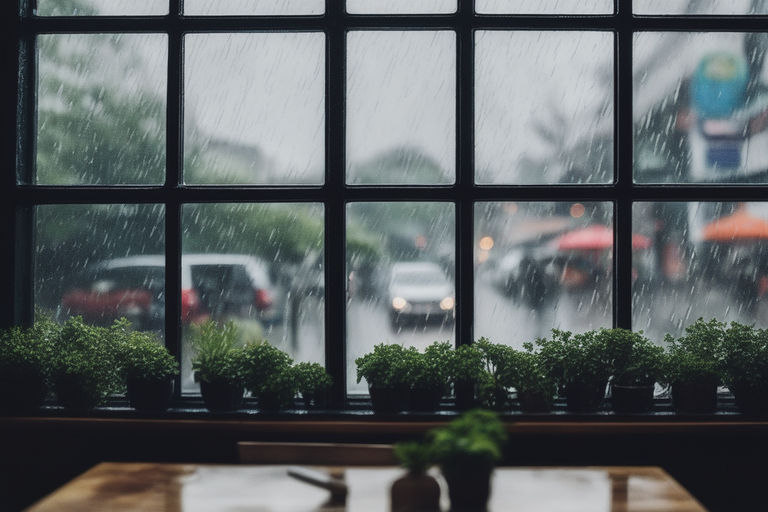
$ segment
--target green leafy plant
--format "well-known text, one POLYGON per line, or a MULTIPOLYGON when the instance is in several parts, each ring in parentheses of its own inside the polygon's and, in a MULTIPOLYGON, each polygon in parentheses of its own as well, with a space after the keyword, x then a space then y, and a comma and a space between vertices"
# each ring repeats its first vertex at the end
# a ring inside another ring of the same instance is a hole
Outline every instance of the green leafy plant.
POLYGON ((227 322, 222 326, 214 321, 208 321, 198 325, 192 325, 191 344, 195 353, 192 362, 192 369, 196 372, 199 380, 209 383, 228 383, 234 385, 242 385, 245 379, 244 358, 243 350, 237 348, 238 332, 236 325, 232 322, 227 322))
POLYGON ((155 334, 148 332, 131 331, 124 334, 125 339, 122 350, 125 378, 149 381, 156 380, 164 380, 179 374, 178 363, 175 359, 162 344, 161 340, 155 334))
POLYGON ((636 332, 627 329, 615 328, 598 330, 597 337, 602 338, 601 342, 607 349, 613 362, 613 384, 623 386, 652 386, 662 375, 664 363, 664 348, 654 344, 651 340, 644 336, 642 331, 636 332))
POLYGON ((291 371, 292 358, 288 354, 266 342, 259 343, 250 343, 243 348, 243 361, 246 387, 251 391, 254 396, 260 396, 274 392, 282 396, 287 393, 287 386, 286 381, 290 379, 292 388, 291 399, 296 393, 296 384, 294 380, 294 375, 291 371))
POLYGON ((317 400, 332 386, 332 379, 324 367, 318 363, 299 362, 292 369, 298 391, 306 401, 314 399, 317 400))
POLYGON ((714 319, 707 322, 700 318, 696 322, 685 329, 685 335, 676 339, 669 334, 665 335, 665 341, 668 345, 668 354, 664 363, 663 382, 670 384, 685 383, 705 385, 717 385, 721 382, 722 366, 722 349, 725 332, 725 324, 714 319))
POLYGON ((289 364, 271 373, 268 378, 260 384, 257 391, 250 388, 255 396, 258 397, 260 408, 266 410, 278 410, 286 408, 293 404, 297 391, 297 385, 294 370, 289 364))
POLYGON ((432 445, 428 443, 412 441, 400 442, 394 445, 394 454, 403 467, 407 469, 410 474, 418 475, 424 474, 428 468, 434 464, 434 458, 432 445))
POLYGON ((547 371, 538 354, 526 351, 512 350, 507 374, 504 378, 510 386, 515 388, 523 410, 541 412, 551 410, 557 390, 556 381, 547 371))
POLYGON ((513 368, 514 349, 507 345, 493 343, 486 338, 479 338, 474 345, 482 355, 483 370, 477 379, 478 385, 477 393, 482 405, 498 410, 504 409, 508 403, 509 388, 513 385, 511 381, 513 368))
POLYGON ((408 380, 412 389, 447 389, 450 381, 450 376, 449 369, 446 363, 452 356, 453 351, 450 342, 434 342, 425 349, 424 354, 412 347, 405 351, 406 360, 408 367, 408 380))
POLYGON ((563 388, 575 382, 592 383, 606 382, 612 372, 611 352, 607 344, 607 336, 599 335, 598 331, 590 331, 575 335, 569 331, 553 329, 551 338, 539 338, 533 343, 523 344, 527 351, 532 352, 537 348, 540 359, 544 366, 558 383, 559 387, 563 388))
POLYGON ((502 449, 507 437, 503 425, 494 412, 479 409, 467 412, 444 427, 432 430, 429 434, 433 456, 435 461, 440 464, 444 471, 453 472, 479 467, 490 468, 502 457, 502 449))
POLYGON ((409 376, 410 372, 409 361, 413 358, 413 354, 408 355, 408 350, 397 344, 382 344, 374 345, 373 351, 356 359, 358 384, 364 378, 370 387, 381 389, 389 389, 404 388, 409 386, 409 376))

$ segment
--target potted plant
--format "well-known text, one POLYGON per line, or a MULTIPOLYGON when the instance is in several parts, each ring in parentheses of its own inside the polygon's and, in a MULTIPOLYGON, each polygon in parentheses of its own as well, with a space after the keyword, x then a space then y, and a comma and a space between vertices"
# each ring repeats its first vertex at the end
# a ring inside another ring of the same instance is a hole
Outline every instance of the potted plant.
POLYGON ((408 370, 408 379, 410 388, 408 404, 408 409, 414 411, 434 411, 438 409, 442 398, 446 393, 450 378, 446 362, 451 357, 452 349, 450 342, 435 342, 426 348, 424 353, 418 352, 415 348, 411 348, 406 351, 408 370))
POLYGON ((179 374, 178 363, 163 345, 155 334, 148 332, 126 331, 122 357, 123 361, 126 380, 127 396, 131 407, 141 411, 163 411, 167 409, 173 392, 173 385, 174 377, 179 374))
MULTIPOLYGON (((568 331, 553 329, 551 339, 540 338, 535 341, 541 361, 558 383, 559 391, 565 395, 568 410, 574 412, 594 412, 600 408, 612 369, 612 362, 610 358, 610 352, 605 345, 605 336, 598 336, 597 330, 574 335, 568 331)), ((534 345, 529 343, 524 345, 528 351, 533 351, 534 345)))
POLYGON ((605 337, 605 345, 611 350, 614 369, 611 384, 611 400, 614 411, 620 413, 641 413, 650 411, 653 407, 655 383, 662 375, 664 360, 664 349, 656 345, 641 332, 634 332, 624 329, 602 329, 598 335, 605 337))
POLYGON ((504 379, 516 390, 518 402, 522 411, 528 413, 540 413, 549 412, 552 408, 557 390, 556 381, 547 371, 537 353, 517 350, 512 350, 510 357, 511 361, 507 370, 508 374, 504 379))
POLYGON ((668 345, 668 354, 665 361, 664 380, 671 388, 673 405, 678 412, 691 413, 709 413, 715 411, 717 406, 717 388, 721 381, 721 353, 726 324, 713 319, 706 323, 701 318, 685 329, 685 335, 676 339, 669 335, 665 335, 665 341, 668 345))
POLYGON ((292 359, 288 354, 264 341, 257 343, 250 343, 244 347, 244 371, 246 387, 251 391, 252 396, 258 399, 260 410, 278 410, 286 408, 292 404, 297 391, 297 383, 291 367, 292 359))
POLYGON ((39 318, 32 328, 14 327, 0 332, 0 409, 12 412, 24 412, 34 410, 42 404, 47 391, 47 381, 49 377, 53 358, 53 344, 60 327, 48 318, 39 318))
POLYGON ((452 353, 447 361, 450 377, 453 383, 457 409, 466 410, 476 406, 479 387, 488 386, 488 376, 484 369, 484 357, 482 351, 474 345, 459 345, 452 353))
POLYGON ((118 322, 111 328, 98 327, 85 324, 81 317, 72 317, 63 326, 56 344, 57 355, 54 363, 53 380, 58 400, 64 407, 79 411, 87 411, 103 403, 109 395, 121 391, 122 378, 119 358, 120 350, 118 342, 121 338, 122 323, 118 322))
POLYGON ((490 479, 495 463, 502 458, 502 446, 506 439, 506 432, 495 413, 483 410, 474 410, 464 414, 444 427, 429 431, 435 461, 440 465, 443 474, 448 484, 451 507, 451 511, 485 511, 490 493, 490 479))
POLYGON ((196 380, 200 382, 201 394, 206 408, 214 412, 233 410, 237 409, 242 402, 244 390, 244 357, 243 350, 237 347, 238 332, 234 323, 228 322, 221 326, 214 321, 208 321, 196 326, 192 326, 191 344, 195 352, 192 361, 192 368, 195 373, 196 380))
POLYGON ((724 334, 722 350, 723 358, 723 371, 724 381, 734 396, 736 404, 740 411, 746 414, 761 416, 768 414, 768 331, 733 322, 724 334))
POLYGON ((440 512, 440 487, 435 478, 425 472, 433 464, 431 447, 428 443, 412 442, 395 443, 394 452, 396 457, 406 469, 407 473, 392 484, 391 491, 391 512, 440 512))
POLYGON ((409 388, 409 372, 407 351, 399 344, 383 344, 374 345, 373 351, 356 359, 358 384, 363 378, 367 382, 374 412, 385 413, 396 413, 405 409, 409 388))
POLYGON ((483 363, 483 371, 478 378, 477 393, 479 400, 483 406, 499 411, 507 409, 509 405, 509 390, 511 386, 512 366, 514 355, 514 349, 507 345, 491 343, 487 338, 481 338, 473 345, 482 353, 483 363))
POLYGON ((318 363, 301 362, 294 365, 293 372, 298 391, 301 395, 306 408, 310 408, 312 405, 321 407, 327 405, 327 393, 332 385, 332 379, 323 366, 318 363))

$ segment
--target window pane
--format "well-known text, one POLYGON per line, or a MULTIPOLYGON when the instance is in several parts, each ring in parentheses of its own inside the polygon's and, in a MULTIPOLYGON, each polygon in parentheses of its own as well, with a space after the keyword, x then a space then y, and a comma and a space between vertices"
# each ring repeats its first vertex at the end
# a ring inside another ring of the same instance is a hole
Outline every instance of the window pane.
POLYGON ((347 206, 347 275, 348 279, 347 326, 347 390, 352 393, 367 392, 366 382, 356 383, 355 359, 372 350, 374 345, 381 343, 397 343, 422 349, 436 340, 443 341, 454 339, 454 314, 455 288, 454 284, 455 238, 454 205, 445 203, 355 203, 347 206))
POLYGON ((613 0, 476 0, 476 12, 483 14, 608 14, 613 13, 613 0))
POLYGON ((478 31, 476 37, 476 100, 475 137, 477 182, 486 184, 607 183, 613 180, 613 37, 610 33, 592 32, 478 31))
POLYGON ((68 185, 116 184, 155 184, 164 182, 167 64, 167 39, 166 35, 146 34, 70 34, 66 35, 42 35, 38 37, 39 78, 38 83, 37 182, 43 184, 68 185))
POLYGON ((196 393, 199 388, 193 381, 191 369, 190 325, 210 319, 220 322, 231 320, 238 326, 242 342, 266 339, 271 344, 287 352, 297 361, 324 362, 324 306, 323 211, 321 205, 309 204, 190 204, 183 207, 182 302, 182 388, 185 393, 196 393))
POLYGON ((611 203, 531 202, 477 203, 475 207, 475 336, 486 336, 493 341, 519 347, 524 343, 549 334, 552 327, 580 332, 612 325, 612 294, 613 254, 612 207, 611 203))
POLYGON ((165 285, 164 260, 164 234, 165 210, 163 205, 48 205, 35 207, 35 240, 34 299, 36 307, 54 315, 57 320, 62 322, 71 316, 82 316, 85 322, 101 325, 109 325, 120 317, 127 317, 136 329, 164 332, 165 285))
POLYGON ((763 328, 768 326, 768 203, 679 202, 673 203, 636 203, 633 209, 633 220, 636 232, 652 238, 654 242, 649 254, 635 253, 633 266, 638 269, 647 268, 633 284, 633 329, 644 329, 653 339, 661 340, 666 332, 678 337, 686 327, 702 316, 706 321, 713 317, 723 321, 737 321, 763 328))
POLYGON ((765 94, 765 85, 768 75, 765 58, 768 47, 768 34, 758 33, 642 33, 635 36, 634 81, 635 181, 644 183, 729 182, 765 183, 768 178, 768 105, 765 94))
POLYGON ((347 173, 349 184, 445 184, 455 182, 455 58, 455 33, 447 31, 435 32, 419 31, 406 32, 389 31, 385 32, 352 32, 348 35, 347 126, 347 173))
POLYGON ((456 0, 347 0, 347 12, 354 14, 364 14, 368 13, 385 14, 407 14, 430 13, 452 13, 456 11, 456 0))
POLYGON ((720 0, 634 0, 634 12, 640 14, 678 14, 701 15, 711 15, 718 14, 723 15, 764 14, 768 13, 768 3, 764 0, 730 0, 726 1, 720 0))
POLYGON ((255 184, 320 184, 324 179, 324 35, 317 33, 249 33, 245 34, 196 34, 185 37, 185 179, 186 183, 255 184))
POLYGON ((160 15, 168 13, 168 0, 37 0, 38 8, 36 14, 42 16, 82 16, 105 15, 160 15))
POLYGON ((322 14, 325 9, 325 0, 184 0, 184 13, 191 15, 305 15, 322 14))

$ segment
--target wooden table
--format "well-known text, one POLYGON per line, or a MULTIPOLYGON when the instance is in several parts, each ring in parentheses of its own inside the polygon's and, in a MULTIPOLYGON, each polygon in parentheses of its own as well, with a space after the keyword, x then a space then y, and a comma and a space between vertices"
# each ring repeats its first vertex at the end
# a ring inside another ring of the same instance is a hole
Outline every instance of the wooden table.
MULTIPOLYGON (((403 472, 397 468, 346 468, 343 473, 350 490, 345 507, 323 507, 330 493, 288 477, 286 466, 213 465, 135 463, 102 463, 73 480, 28 509, 33 512, 141 511, 146 512, 234 511, 273 512, 332 510, 371 512, 389 510, 389 487, 403 472)), ((608 467, 546 468, 497 468, 494 474, 489 511, 596 512, 700 512, 705 510, 687 491, 659 467, 608 467)), ((444 482, 439 478, 444 496, 448 496, 444 482)), ((448 510, 447 498, 442 509, 448 510)))

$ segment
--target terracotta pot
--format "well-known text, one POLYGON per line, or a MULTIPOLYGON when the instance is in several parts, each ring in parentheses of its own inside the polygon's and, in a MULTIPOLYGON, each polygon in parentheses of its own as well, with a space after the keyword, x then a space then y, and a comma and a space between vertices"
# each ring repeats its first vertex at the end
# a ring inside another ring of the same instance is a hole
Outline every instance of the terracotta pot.
POLYGON ((576 382, 568 383, 565 388, 566 402, 567 409, 572 412, 594 412, 600 409, 605 394, 606 382, 576 382))
POLYGON ((677 412, 682 413, 711 413, 716 411, 717 405, 717 384, 685 383, 674 383, 672 386, 672 398, 673 404, 677 412))
POLYGON ((238 409, 242 402, 243 398, 244 389, 242 385, 237 385, 225 382, 209 382, 201 381, 200 385, 202 398, 207 409, 213 412, 218 412, 229 411, 238 409))
POLYGON ((391 512, 440 512, 440 488, 435 478, 429 475, 408 473, 395 481, 391 488, 391 512))
POLYGON ((645 413, 651 411, 654 405, 654 386, 625 386, 612 384, 611 389, 611 401, 614 411, 618 413, 645 413))
POLYGON ((131 406, 138 411, 164 411, 168 408, 173 391, 173 377, 169 377, 159 380, 127 379, 127 396, 131 406))

